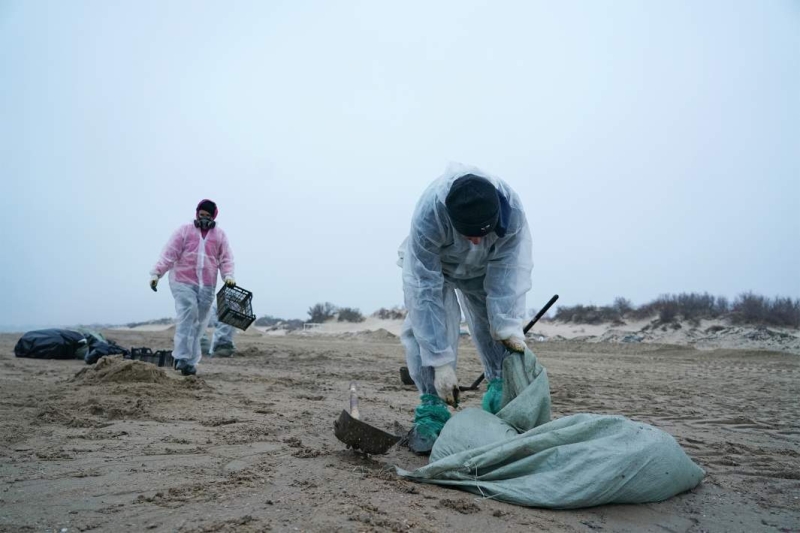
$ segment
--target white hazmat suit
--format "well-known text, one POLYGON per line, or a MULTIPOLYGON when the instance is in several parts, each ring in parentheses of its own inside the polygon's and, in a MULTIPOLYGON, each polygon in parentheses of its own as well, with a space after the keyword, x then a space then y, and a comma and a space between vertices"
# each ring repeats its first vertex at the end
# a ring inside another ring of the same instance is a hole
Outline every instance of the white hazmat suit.
POLYGON ((518 196, 505 182, 475 168, 452 164, 441 177, 434 181, 422 195, 415 209, 409 235, 399 249, 407 316, 401 334, 401 341, 405 348, 409 372, 421 394, 436 395, 434 368, 448 364, 456 366, 461 314, 462 309, 485 371, 488 381, 501 378, 503 358, 509 353, 500 340, 524 338, 525 295, 531 289, 532 255, 532 239, 522 204, 518 196), (468 174, 473 174, 487 179, 496 187, 500 203, 500 218, 496 229, 482 238, 479 244, 474 244, 454 229, 444 202, 455 179, 468 174))
POLYGON ((169 271, 170 288, 175 301, 176 319, 173 354, 176 361, 185 360, 190 366, 196 366, 201 358, 201 338, 208 323, 215 298, 215 291, 218 272, 226 279, 232 280, 234 275, 234 258, 226 234, 221 228, 217 227, 204 231, 190 223, 182 226, 174 233, 165 247, 159 260, 151 271, 151 275, 159 278, 169 271))

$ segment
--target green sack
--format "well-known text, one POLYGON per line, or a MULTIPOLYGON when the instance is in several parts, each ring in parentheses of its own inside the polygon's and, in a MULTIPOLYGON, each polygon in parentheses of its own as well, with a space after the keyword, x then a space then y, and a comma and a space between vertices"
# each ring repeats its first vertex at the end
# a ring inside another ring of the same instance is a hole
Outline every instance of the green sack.
POLYGON ((397 469, 398 474, 411 480, 454 487, 487 497, 524 506, 554 508, 578 508, 614 503, 641 503, 661 501, 697 486, 704 476, 704 471, 691 461, 672 436, 652 426, 612 415, 578 414, 550 421, 550 398, 547 374, 531 351, 506 357, 503 367, 503 406, 496 416, 479 409, 466 409, 453 416, 445 425, 432 450, 429 464, 414 471, 397 469))

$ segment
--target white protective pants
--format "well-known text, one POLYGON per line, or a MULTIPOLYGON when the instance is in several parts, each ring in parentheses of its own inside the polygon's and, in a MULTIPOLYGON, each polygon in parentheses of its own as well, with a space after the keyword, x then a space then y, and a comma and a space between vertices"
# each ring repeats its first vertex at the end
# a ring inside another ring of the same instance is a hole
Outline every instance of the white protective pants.
MULTIPOLYGON (((443 299, 446 317, 446 331, 441 332, 447 339, 457 357, 452 363, 455 370, 457 361, 460 332, 461 310, 456 292, 458 293, 470 333, 483 366, 487 382, 502 377, 502 367, 504 359, 510 353, 501 342, 492 338, 490 328, 486 299, 486 293, 483 287, 483 277, 469 280, 446 280, 443 286, 443 299)), ((437 395, 434 385, 434 367, 424 366, 422 362, 419 344, 414 336, 410 321, 407 317, 401 332, 401 342, 405 349, 408 369, 421 394, 437 395)))
POLYGON ((185 360, 191 365, 196 366, 202 357, 200 343, 201 338, 207 326, 211 314, 211 310, 215 297, 215 288, 211 286, 199 286, 170 281, 170 287, 175 301, 176 315, 176 327, 174 339, 173 358, 177 360, 185 360))

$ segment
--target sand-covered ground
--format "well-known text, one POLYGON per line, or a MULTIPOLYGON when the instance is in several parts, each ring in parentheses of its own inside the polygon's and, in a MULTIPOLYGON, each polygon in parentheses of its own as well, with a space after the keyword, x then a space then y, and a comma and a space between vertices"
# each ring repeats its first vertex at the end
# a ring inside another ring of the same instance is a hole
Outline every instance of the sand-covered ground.
MULTIPOLYGON (((0 531, 430 531, 800 531, 800 357, 792 352, 656 344, 653 339, 601 342, 607 331, 578 340, 535 342, 530 344, 548 370, 552 388, 554 417, 583 412, 620 414, 654 425, 672 434, 708 475, 698 488, 659 504, 608 506, 572 512, 522 508, 442 487, 416 484, 396 477, 392 465, 414 469, 427 461, 397 446, 384 456, 364 457, 347 450, 333 435, 333 422, 347 403, 347 384, 355 378, 361 387, 361 415, 365 420, 388 430, 410 425, 417 391, 401 384, 398 369, 405 362, 398 339, 384 330, 358 334, 266 336, 256 331, 237 337, 239 353, 231 359, 204 359, 195 378, 183 378, 169 370, 113 359, 89 368, 81 361, 15 359, 12 349, 19 335, 0 335, 0 531)), ((108 331, 109 337, 124 345, 171 349, 170 331, 108 331)), ((469 383, 482 372, 473 347, 464 338, 458 373, 461 382, 469 383)), ((465 406, 479 406, 481 393, 464 393, 465 406)))

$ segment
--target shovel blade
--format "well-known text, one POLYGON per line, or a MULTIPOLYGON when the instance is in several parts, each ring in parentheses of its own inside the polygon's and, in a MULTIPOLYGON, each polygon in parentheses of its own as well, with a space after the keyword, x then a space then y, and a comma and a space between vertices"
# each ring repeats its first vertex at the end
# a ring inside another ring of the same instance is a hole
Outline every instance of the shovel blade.
POLYGON ((400 436, 393 435, 370 425, 358 419, 352 417, 346 410, 342 410, 338 418, 334 423, 334 431, 337 438, 346 445, 354 449, 367 453, 376 455, 385 453, 400 440, 400 436))

